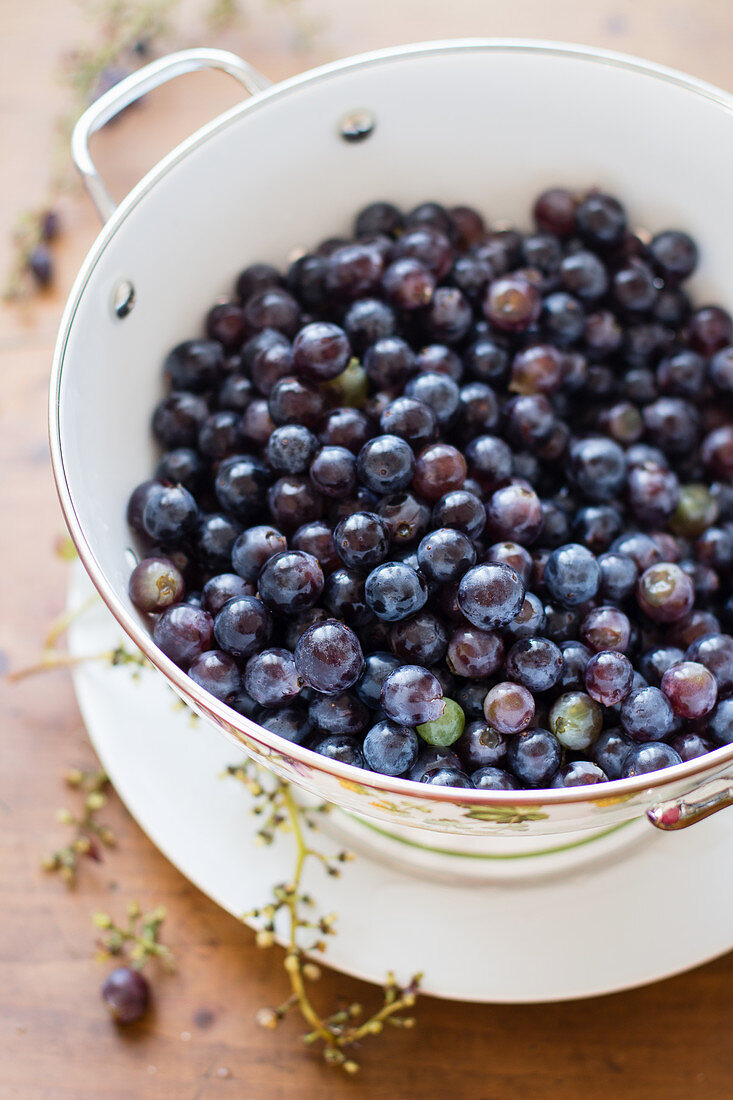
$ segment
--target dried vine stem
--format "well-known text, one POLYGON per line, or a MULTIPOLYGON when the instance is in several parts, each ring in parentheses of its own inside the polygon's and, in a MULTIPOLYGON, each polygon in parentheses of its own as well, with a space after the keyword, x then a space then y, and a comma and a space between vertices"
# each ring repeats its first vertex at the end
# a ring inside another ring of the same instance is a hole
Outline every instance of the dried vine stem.
POLYGON ((316 860, 331 877, 340 875, 339 864, 351 859, 344 850, 331 859, 312 846, 306 838, 306 830, 316 830, 315 814, 325 812, 326 806, 313 811, 303 810, 296 802, 289 784, 277 777, 265 787, 254 764, 229 767, 228 773, 243 782, 255 799, 254 813, 265 817, 257 835, 263 843, 272 843, 278 830, 287 830, 294 837, 296 857, 292 881, 275 886, 271 903, 244 915, 262 923, 255 939, 260 947, 269 947, 275 944, 275 920, 280 911, 287 913, 288 933, 283 964, 291 986, 290 996, 278 1007, 261 1009, 256 1018, 262 1027, 274 1028, 293 1008, 297 1009, 310 1029, 301 1038, 308 1046, 321 1042, 324 1061, 351 1074, 358 1072, 360 1064, 350 1055, 365 1038, 379 1034, 386 1025, 407 1028, 415 1026, 414 1017, 402 1014, 415 1004, 421 975, 415 975, 406 987, 399 986, 391 972, 386 978, 382 1005, 365 1019, 361 1005, 353 1003, 326 1016, 321 1015, 310 997, 306 983, 320 977, 320 968, 307 958, 306 951, 325 951, 327 942, 321 937, 334 934, 335 914, 313 919, 302 912, 312 908, 313 899, 302 891, 302 879, 308 859, 316 860), (305 948, 301 941, 303 931, 314 933, 319 937, 305 948))
POLYGON ((57 811, 57 819, 60 823, 71 827, 73 832, 71 841, 43 857, 42 865, 45 870, 59 873, 68 886, 75 885, 80 859, 86 858, 101 862, 103 847, 111 848, 116 845, 116 838, 110 827, 97 819, 98 812, 103 809, 107 801, 105 791, 109 784, 108 775, 101 769, 83 771, 73 768, 64 775, 66 785, 84 795, 81 810, 75 813, 67 809, 57 811))
POLYGON ((102 912, 95 913, 92 919, 94 925, 105 934, 99 938, 97 956, 99 961, 125 954, 134 969, 141 970, 149 958, 157 958, 170 972, 176 969, 174 956, 168 947, 159 942, 160 928, 166 916, 166 910, 162 905, 147 913, 143 913, 137 901, 131 901, 127 907, 127 923, 123 925, 115 922, 111 916, 102 912))

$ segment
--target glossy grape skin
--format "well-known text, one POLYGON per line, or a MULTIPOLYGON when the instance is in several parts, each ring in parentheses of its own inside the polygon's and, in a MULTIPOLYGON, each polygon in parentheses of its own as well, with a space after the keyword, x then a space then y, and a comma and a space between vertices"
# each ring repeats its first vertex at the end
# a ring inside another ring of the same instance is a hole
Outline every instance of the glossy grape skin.
POLYGON ((261 263, 255 263, 243 269, 236 279, 235 287, 238 297, 243 301, 258 293, 282 285, 282 278, 278 270, 269 264, 261 263))
POLYGON ((222 513, 215 512, 205 516, 201 516, 196 527, 193 540, 195 551, 199 561, 206 569, 219 572, 229 570, 231 566, 233 549, 242 531, 241 524, 222 513))
POLYGON ((525 596, 522 606, 513 620, 504 627, 505 633, 513 640, 542 635, 546 626, 546 616, 544 607, 541 600, 534 593, 528 592, 525 596))
POLYGON ((356 215, 354 227, 356 237, 367 236, 378 233, 383 233, 393 237, 403 227, 404 221, 403 215, 395 205, 384 201, 369 203, 356 215))
POLYGON ((451 672, 461 677, 473 679, 483 679, 497 672, 503 664, 505 652, 504 644, 500 636, 494 632, 481 630, 470 625, 456 628, 450 637, 447 650, 447 665, 451 672))
POLYGON ((533 566, 532 556, 526 548, 513 541, 503 541, 493 543, 486 549, 483 559, 483 563, 497 563, 507 565, 514 569, 525 585, 529 584, 532 578, 533 566))
POLYGON ((470 776, 472 787, 481 790, 514 790, 519 788, 519 782, 508 772, 501 768, 493 766, 485 766, 475 770, 470 776))
POLYGON ((610 548, 611 553, 620 554, 631 558, 640 573, 644 572, 648 568, 662 560, 662 554, 658 546, 649 535, 638 531, 623 535, 613 541, 610 548))
POLYGON ((421 446, 434 439, 437 433, 437 422, 435 412, 426 402, 410 396, 401 396, 390 403, 382 413, 380 419, 380 427, 382 434, 398 436, 414 446, 421 446))
POLYGON ((197 451, 189 447, 179 447, 166 452, 162 457, 155 470, 155 480, 168 485, 181 485, 194 495, 201 486, 204 476, 204 463, 197 451))
POLYGON ((344 764, 348 764, 360 768, 365 768, 364 756, 357 740, 345 734, 337 733, 329 734, 322 738, 313 742, 311 746, 313 751, 331 760, 344 764))
POLYGON ((248 455, 236 455, 226 459, 219 465, 214 485, 216 495, 222 509, 245 523, 254 517, 264 508, 270 476, 264 464, 258 459, 248 455))
POLYGON ((256 580, 263 565, 275 554, 283 552, 287 549, 287 541, 284 535, 272 526, 258 525, 247 529, 238 536, 232 548, 231 559, 234 570, 244 579, 250 581, 256 580))
POLYGON ((579 251, 564 257, 560 269, 560 281, 564 290, 585 302, 595 302, 606 294, 609 282, 607 271, 599 258, 589 251, 579 251))
POLYGON ((355 455, 374 433, 373 427, 369 419, 361 410, 348 407, 342 407, 333 409, 325 415, 321 423, 318 438, 322 445, 345 447, 355 455))
POLYGON ((718 633, 707 633, 699 637, 689 645, 685 653, 685 660, 699 663, 706 667, 713 675, 717 683, 720 698, 724 698, 733 692, 733 639, 730 635, 718 633))
POLYGON ((365 582, 365 596, 367 604, 377 617, 384 621, 395 622, 413 615, 423 607, 427 599, 427 586, 423 577, 414 569, 404 563, 396 562, 387 562, 372 570, 365 582))
POLYGON ((626 734, 636 742, 657 742, 666 737, 673 728, 674 716, 671 705, 660 689, 649 686, 631 692, 622 703, 620 714, 621 724, 626 734))
POLYGON ((218 382, 224 368, 223 348, 217 340, 187 340, 173 348, 168 354, 163 365, 164 372, 169 380, 172 389, 195 393, 206 391, 218 382))
POLYGON ((637 586, 637 598, 640 608, 654 621, 662 623, 672 623, 684 618, 693 608, 695 595, 692 581, 678 565, 666 561, 651 566, 642 573, 637 586))
POLYGON ((294 336, 299 325, 300 313, 297 301, 286 291, 278 287, 271 287, 256 292, 247 299, 243 307, 244 318, 249 331, 258 332, 268 328, 272 328, 290 337, 294 336))
POLYGON ((310 726, 325 733, 344 733, 350 736, 358 736, 366 730, 371 721, 368 708, 351 690, 337 695, 328 696, 319 694, 310 702, 307 713, 310 726))
POLYGON ((516 777, 529 788, 546 787, 560 765, 562 754, 561 746, 557 739, 550 731, 536 727, 532 727, 510 739, 507 750, 507 763, 516 777))
POLYGON ((441 715, 436 719, 416 724, 417 733, 422 740, 433 746, 446 747, 451 745, 458 740, 463 732, 465 724, 465 716, 461 707, 453 699, 445 699, 441 715))
POLYGON ((430 612, 423 610, 408 618, 392 624, 389 635, 389 644, 395 656, 406 663, 417 664, 430 667, 443 660, 448 649, 448 632, 442 621, 430 612))
POLYGON ((360 643, 354 632, 344 624, 333 619, 311 625, 301 636, 296 645, 294 653, 295 666, 300 678, 311 687, 325 695, 339 695, 354 685, 359 678, 363 669, 364 661, 360 643))
POLYGON ((131 574, 128 586, 130 598, 137 609, 143 612, 158 612, 180 601, 184 594, 185 586, 182 574, 169 559, 149 557, 140 561, 131 574))
POLYGON ((142 513, 142 525, 145 532, 152 540, 163 545, 175 545, 183 542, 195 527, 198 517, 198 510, 195 499, 183 486, 161 487, 152 489, 147 496, 142 513))
POLYGON ((300 475, 287 475, 278 479, 267 491, 267 503, 271 517, 277 527, 288 533, 307 523, 320 519, 323 511, 323 498, 309 480, 300 475))
POLYGON ((518 275, 508 275, 494 280, 489 286, 482 304, 484 314, 494 327, 501 332, 514 333, 523 331, 539 319, 541 307, 541 298, 538 290, 526 279, 518 275))
POLYGON ((575 227, 575 217, 576 201, 574 195, 568 190, 561 188, 551 188, 542 192, 535 201, 533 208, 533 217, 539 229, 545 232, 552 233, 561 238, 571 235, 575 227))
POLYGON ((486 518, 485 508, 479 498, 465 490, 457 490, 444 495, 434 504, 432 512, 432 521, 435 527, 450 527, 461 531, 471 539, 477 538, 482 532, 485 526, 486 518))
POLYGON ((486 563, 468 570, 461 579, 458 590, 458 603, 462 612, 473 625, 485 630, 507 625, 517 615, 523 604, 525 593, 525 587, 518 573, 508 565, 496 563, 486 563))
POLYGON ((276 426, 269 414, 268 401, 264 398, 252 400, 243 412, 241 428, 243 436, 251 443, 260 446, 265 445, 276 426))
POLYGON ((654 686, 659 686, 662 677, 669 667, 684 661, 684 653, 682 649, 675 646, 668 645, 666 646, 656 646, 642 653, 636 663, 639 672, 644 676, 648 683, 654 686))
POLYGON ((733 698, 729 697, 724 699, 720 699, 714 711, 706 719, 704 733, 717 745, 725 745, 733 743, 733 698))
MULTIPOLYGON (((572 526, 575 538, 595 554, 599 554, 607 550, 610 544, 621 532, 623 519, 618 509, 610 505, 598 504, 584 506, 575 513, 572 526)), ((542 542, 546 544, 547 540, 543 529, 542 534, 542 542)), ((557 546, 569 540, 562 539, 557 546)))
POLYGON ((195 659, 188 669, 188 674, 197 685, 223 702, 227 702, 241 690, 242 684, 242 677, 236 662, 232 656, 224 651, 214 650, 209 650, 195 659))
POLYGON ((698 249, 692 238, 687 234, 679 230, 668 230, 655 235, 649 246, 649 253, 655 266, 666 280, 673 281, 683 280, 691 275, 697 265, 698 257, 698 249))
POLYGON ((535 701, 530 691, 520 685, 509 682, 502 682, 491 688, 484 701, 484 713, 486 720, 493 729, 504 735, 514 735, 531 726, 535 717, 535 701))
POLYGON ((421 497, 430 502, 436 501, 447 492, 460 489, 466 477, 467 471, 466 460, 458 449, 446 443, 434 443, 427 446, 420 452, 415 462, 413 480, 413 485, 416 491, 421 497))
POLYGON ((625 760, 635 743, 618 727, 603 729, 597 740, 589 747, 588 754, 592 761, 605 773, 609 780, 622 778, 625 760))
POLYGON ((428 772, 420 781, 432 785, 457 788, 470 788, 472 785, 469 777, 458 769, 444 767, 432 772, 428 772))
POLYGON ((612 440, 600 437, 591 437, 574 443, 569 449, 568 476, 586 498, 595 502, 607 502, 618 494, 624 485, 627 472, 625 456, 621 447, 612 440))
POLYGON ((633 666, 627 657, 621 652, 603 651, 594 654, 588 662, 584 671, 584 682, 586 691, 595 701, 607 707, 618 705, 632 690, 633 677, 633 666))
POLYGON ((324 398, 317 386, 293 376, 286 376, 275 383, 270 391, 268 399, 268 410, 273 422, 278 426, 290 424, 299 425, 311 430, 317 427, 325 410, 324 398))
POLYGON ((391 435, 380 435, 364 444, 357 457, 357 473, 360 481, 366 488, 379 495, 396 492, 409 484, 413 475, 415 460, 409 444, 397 436, 391 435))
POLYGON ((498 489, 492 494, 486 505, 487 525, 488 534, 493 538, 499 540, 511 540, 527 547, 535 542, 543 526, 543 515, 541 505, 536 493, 531 489, 515 484, 498 489))
POLYGON ((562 641, 559 647, 562 655, 562 667, 560 675, 554 686, 559 690, 566 691, 583 690, 585 685, 584 678, 585 669, 592 655, 591 651, 577 639, 562 641))
POLYGON ((277 707, 291 703, 296 699, 300 692, 301 686, 292 653, 284 648, 262 649, 248 659, 244 672, 243 684, 245 692, 260 705, 266 707, 277 707))
POLYGON ((265 563, 259 575, 258 588, 261 599, 270 609, 283 614, 290 614, 311 606, 316 603, 324 587, 324 577, 319 563, 313 556, 302 551, 284 551, 269 558, 265 563))
MULTIPOLYGON (((707 476, 724 480, 733 474, 733 445, 719 398, 726 390, 730 317, 716 306, 694 310, 678 283, 692 250, 684 234, 658 234, 662 256, 629 232, 612 244, 603 234, 618 221, 615 202, 592 191, 582 200, 558 189, 537 205, 551 221, 537 234, 487 230, 471 210, 457 227, 441 204, 424 203, 405 220, 392 207, 386 225, 363 223, 361 244, 331 238, 290 268, 287 282, 299 301, 282 297, 283 278, 265 264, 260 279, 255 266, 242 305, 218 304, 210 314, 209 333, 231 349, 245 313, 255 321, 237 354, 225 356, 213 381, 192 391, 175 390, 182 403, 157 417, 189 441, 171 444, 157 475, 174 486, 184 483, 202 509, 184 545, 148 546, 147 554, 170 555, 191 589, 186 607, 216 611, 234 583, 248 596, 258 578, 232 577, 231 552, 244 524, 274 524, 291 549, 322 557, 322 571, 335 574, 312 605, 276 621, 272 644, 295 648, 303 634, 331 613, 352 623, 364 650, 393 648, 398 660, 432 668, 446 698, 461 700, 480 690, 477 712, 492 687, 487 666, 473 669, 479 680, 453 678, 446 662, 449 636, 490 633, 483 624, 467 624, 456 579, 434 578, 418 557, 419 540, 445 527, 467 536, 479 565, 466 562, 466 573, 494 562, 515 568, 526 591, 517 613, 501 627, 507 648, 519 640, 563 643, 560 677, 537 702, 536 724, 544 727, 552 698, 582 689, 590 654, 576 638, 586 639, 608 661, 627 649, 635 663, 632 694, 659 683, 670 662, 658 655, 670 647, 678 661, 700 636, 733 625, 725 604, 733 551, 733 501, 701 484, 707 476), (362 485, 329 499, 330 480, 311 479, 315 451, 293 472, 265 460, 265 500, 255 484, 239 515, 211 494, 218 461, 250 457, 258 462, 275 428, 265 399, 285 379, 285 404, 321 412, 309 439, 358 455, 375 431, 400 436, 418 453, 410 485, 392 494, 362 485), (359 409, 326 409, 353 400, 332 388, 340 373, 317 392, 288 388, 297 373, 290 341, 313 326, 333 327, 371 364, 352 393, 359 409), (428 312, 399 313, 377 297, 350 296, 400 257, 410 257, 427 270, 441 302, 470 304, 470 324, 453 351, 451 327, 462 311, 447 309, 448 331, 431 333, 428 312), (365 574, 391 561, 426 574, 430 606, 392 624, 377 619, 365 603, 365 574), (640 575, 656 564, 674 565, 692 582, 695 604, 679 618, 656 626, 636 599, 640 575), (480 315, 482 298, 503 278, 520 280, 536 292, 544 310, 527 331, 498 335, 480 315), (386 555, 357 571, 339 568, 332 529, 357 510, 376 514, 389 529, 386 555), (598 555, 599 585, 591 596, 562 605, 549 559, 572 539, 598 555), (540 508, 541 523, 533 539, 522 536, 514 517, 504 527, 496 506, 526 495, 540 508), (417 421, 405 417, 406 385, 420 393, 417 421), (426 472, 422 454, 432 448, 447 450, 426 472), (229 453, 239 431, 252 455, 229 453), (476 242, 465 257, 455 243, 465 235, 476 242), (506 550, 508 543, 528 542, 534 553, 506 550), (462 496, 461 509, 440 504, 452 494, 462 496), (529 392, 509 396, 508 386, 529 392), (469 449, 470 477, 462 453, 469 449)), ((442 762, 431 778, 461 781, 456 761, 442 762)), ((677 716, 665 739, 683 727, 677 716)), ((511 675, 497 667, 494 679, 511 675)))
POLYGON ((351 348, 348 338, 342 328, 329 322, 314 322, 303 327, 298 333, 293 343, 293 359, 296 372, 310 381, 321 382, 335 377, 345 369, 351 357, 351 348))
POLYGON ((552 342, 561 347, 569 347, 577 342, 584 335, 586 324, 586 317, 582 305, 574 296, 563 291, 559 291, 546 296, 543 301, 540 322, 543 331, 552 342))
POLYGON ((213 625, 214 635, 220 648, 238 657, 247 657, 255 653, 269 642, 272 632, 272 617, 262 601, 252 596, 238 596, 227 601, 215 617, 213 625))
POLYGON ((302 704, 296 703, 275 709, 263 708, 257 708, 252 716, 257 723, 266 729, 294 744, 303 744, 309 736, 312 730, 312 724, 308 712, 302 704))
POLYGON ((215 617, 230 599, 243 596, 253 596, 255 592, 255 585, 251 582, 245 580, 237 574, 231 573, 221 573, 210 578, 204 586, 201 592, 201 606, 215 617))
POLYGON ((669 739, 669 744, 680 756, 683 762, 698 758, 714 750, 716 746, 711 741, 695 732, 691 731, 678 734, 669 739))
POLYGON ((318 441, 314 434, 302 425, 290 424, 275 428, 268 439, 265 452, 269 465, 276 471, 289 474, 302 473, 308 469, 318 450, 318 441))
POLYGON ((650 741, 645 744, 635 746, 630 750, 625 759, 622 772, 622 778, 637 776, 664 769, 673 766, 682 762, 680 755, 669 745, 659 742, 650 741))
POLYGON ((460 737, 452 746, 454 751, 458 756, 465 771, 470 774, 483 767, 497 767, 503 765, 506 757, 507 739, 494 728, 486 723, 481 717, 467 722, 460 737))
POLYGON ((206 611, 184 604, 178 604, 164 610, 156 620, 153 630, 153 639, 156 645, 176 664, 185 670, 210 646, 213 630, 213 620, 206 611))
POLYGON ((401 665, 401 661, 390 653, 379 651, 366 654, 364 661, 364 668, 355 688, 356 693, 360 700, 370 709, 375 710, 381 708, 381 693, 384 680, 401 665))
POLYGON ((405 385, 405 395, 426 404, 433 412, 438 427, 444 430, 456 422, 460 408, 460 391, 456 382, 446 374, 430 371, 419 373, 405 385))
POLYGON ((483 710, 483 704, 485 696, 491 685, 489 681, 473 681, 469 680, 462 683, 454 689, 453 696, 462 708, 469 721, 478 720, 484 721, 483 710))
POLYGON ((573 751, 586 750, 599 736, 603 723, 602 709, 597 702, 585 692, 572 692, 561 695, 553 704, 549 716, 549 726, 561 745, 573 751))
POLYGON ((475 564, 476 552, 468 537, 461 532, 454 529, 445 527, 433 531, 422 539, 417 550, 417 558, 421 572, 430 580, 440 583, 459 580, 469 568, 475 564))
POLYGON ((371 614, 366 602, 364 576, 352 570, 337 569, 328 576, 323 590, 323 603, 335 618, 339 618, 351 625, 362 625, 369 621, 371 614))
POLYGON ((483 485, 489 488, 493 488, 510 477, 512 470, 512 452, 506 442, 498 437, 489 435, 482 435, 474 438, 465 449, 465 461, 471 474, 483 485))
POLYGON ((544 582, 554 598, 570 608, 584 603, 596 595, 600 582, 600 568, 594 555, 585 547, 579 544, 569 543, 553 551, 547 562, 544 575, 544 582))
POLYGON ((733 322, 729 313, 719 307, 713 306, 707 306, 694 311, 689 322, 689 338, 691 347, 705 355, 712 355, 721 348, 730 344, 733 339, 733 322))
POLYGON ((155 408, 152 419, 153 434, 162 445, 170 448, 196 445, 199 430, 208 414, 208 407, 202 398, 191 393, 174 391, 162 399, 155 408))
POLYGON ((384 678, 381 691, 381 704, 388 717, 399 724, 414 726, 439 719, 443 713, 445 704, 440 683, 434 675, 424 668, 414 665, 401 665, 384 678))
POLYGON ((551 344, 537 344, 518 352, 512 362, 509 386, 511 392, 522 394, 554 394, 559 390, 563 382, 565 361, 563 355, 551 344))
POLYGON ((599 191, 591 191, 577 206, 575 212, 575 224, 582 238, 594 247, 601 248, 619 243, 623 238, 626 231, 627 222, 625 210, 615 197, 599 191))
POLYGON ((366 349, 380 339, 394 335, 397 324, 395 313, 386 303, 374 298, 364 298, 358 300, 351 305, 344 316, 343 327, 356 354, 362 356, 366 349))
POLYGON ((554 777, 551 784, 552 788, 570 788, 607 782, 609 778, 599 765, 589 761, 578 760, 569 763, 560 768, 554 777))
POLYGON ((370 380, 376 386, 387 389, 403 386, 416 369, 415 354, 409 345, 401 338, 395 336, 380 338, 366 350, 363 361, 363 365, 370 380))
POLYGON ((350 451, 341 447, 328 446, 321 449, 312 461, 310 468, 310 478, 316 489, 325 496, 336 499, 348 498, 356 488, 356 459, 350 451))
POLYGON ((471 344, 464 354, 464 360, 469 374, 478 381, 495 385, 502 382, 508 371, 510 361, 508 352, 501 342, 491 337, 482 337, 471 344))
POLYGON ((400 310, 410 311, 427 307, 431 301, 436 287, 435 275, 420 261, 411 257, 403 257, 397 259, 386 268, 382 280, 382 287, 389 303, 400 310))
POLYGON ((673 665, 665 671, 661 679, 660 688, 669 701, 675 714, 682 719, 691 720, 702 718, 714 709, 717 698, 717 682, 712 673, 703 665, 696 662, 684 661, 673 665))
POLYGON ((150 1001, 150 988, 146 978, 136 969, 130 966, 120 966, 113 970, 104 981, 101 991, 101 997, 116 1024, 125 1025, 137 1022, 147 1013, 150 1001))
MULTIPOLYGON (((266 346, 261 347, 254 355, 250 369, 251 382, 264 397, 268 397, 275 385, 281 380, 294 374, 293 349, 289 343, 283 338, 270 340, 266 346)), ((269 332, 274 330, 265 330, 269 332)))
POLYGON ((413 543, 427 531, 430 525, 430 509, 412 493, 405 491, 382 498, 378 507, 379 515, 386 525, 394 549, 413 543))
POLYGON ((506 672, 510 678, 532 692, 547 691, 557 683, 562 673, 563 665, 562 653, 558 646, 547 638, 530 637, 521 639, 513 644, 507 655, 506 662, 506 672))
POLYGON ((417 735, 413 729, 386 720, 378 723, 369 730, 364 738, 363 749, 365 760, 371 769, 382 774, 393 776, 403 775, 417 762, 419 743, 417 735))
POLYGON ((336 552, 343 563, 349 568, 367 569, 384 561, 388 554, 390 542, 388 526, 380 516, 369 512, 356 512, 337 523, 334 533, 334 543, 336 552))
POLYGON ((583 619, 580 625, 580 638, 593 652, 612 651, 623 653, 628 651, 631 635, 631 624, 627 615, 613 606, 603 606, 594 609, 583 619))

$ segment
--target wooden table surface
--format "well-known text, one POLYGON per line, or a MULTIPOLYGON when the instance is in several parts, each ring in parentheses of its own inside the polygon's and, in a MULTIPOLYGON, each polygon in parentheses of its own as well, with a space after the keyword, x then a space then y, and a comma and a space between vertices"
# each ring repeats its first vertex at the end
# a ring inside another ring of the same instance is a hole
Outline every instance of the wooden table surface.
MULTIPOLYGON (((3 726, 0 742, 0 1099, 47 1100, 185 1100, 362 1097, 557 1100, 568 1098, 720 1098, 733 1096, 732 992, 733 954, 678 978, 628 993, 571 1004, 522 1007, 466 1006, 425 998, 419 1002, 417 1030, 391 1033, 364 1047, 361 1077, 350 1081, 298 1047, 296 1020, 273 1032, 259 1030, 253 1019, 256 1008, 276 1002, 284 988, 279 953, 257 950, 251 932, 199 893, 161 856, 115 798, 107 811, 120 845, 101 865, 85 865, 75 892, 39 869, 39 856, 61 839, 53 810, 68 799, 60 780, 65 767, 90 765, 93 760, 67 674, 58 672, 12 686, 1 683, 3 726), (114 1030, 97 994, 104 972, 92 959, 91 912, 100 908, 120 912, 128 898, 169 907, 164 936, 180 960, 179 973, 155 982, 155 1012, 127 1034, 114 1030)), ((259 16, 265 0, 250 0, 251 20, 220 39, 276 79, 326 58, 411 40, 467 35, 523 35, 585 42, 648 56, 732 88, 733 6, 726 0, 515 0, 511 5, 477 0, 373 0, 367 4, 334 0, 302 1, 322 23, 313 46, 297 53, 287 14, 259 16)), ((0 316, 0 546, 0 671, 30 663, 37 654, 47 624, 65 603, 66 568, 51 551, 63 528, 47 458, 45 411, 48 368, 63 299, 98 226, 90 204, 81 194, 64 199, 65 238, 57 249, 58 289, 26 305, 4 307, 0 316)), ((54 122, 63 100, 55 76, 60 56, 84 35, 78 8, 71 0, 3 0, 0 10, 0 133, 5 155, 0 181, 0 257, 5 267, 8 229, 18 209, 43 201, 54 122)), ((119 195, 177 139, 234 101, 235 92, 220 78, 199 76, 156 93, 146 106, 97 139, 99 156, 119 195)), ((341 995, 367 1003, 374 990, 328 971, 320 986, 328 1004, 341 995)), ((638 913, 639 920, 674 928, 675 912, 638 913)), ((567 944, 556 947, 559 968, 573 941, 570 913, 567 944)), ((500 943, 476 943, 475 952, 501 950, 500 943)))

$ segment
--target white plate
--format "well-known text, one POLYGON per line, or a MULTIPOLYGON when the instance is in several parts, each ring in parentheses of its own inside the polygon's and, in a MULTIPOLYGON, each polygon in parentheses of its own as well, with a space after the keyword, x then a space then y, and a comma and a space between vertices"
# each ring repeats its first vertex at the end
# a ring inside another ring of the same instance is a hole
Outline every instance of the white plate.
MULTIPOLYGON (((337 935, 330 938, 325 961, 337 970, 381 984, 391 968, 402 981, 423 970, 423 991, 440 997, 477 1002, 524 1003, 572 999, 611 992, 664 978, 716 957, 733 947, 733 877, 727 872, 733 860, 733 813, 721 813, 680 834, 649 831, 647 839, 571 874, 486 884, 450 885, 407 874, 362 853, 334 880, 314 866, 306 880, 321 913, 337 912, 337 935)), ((190 718, 159 674, 147 668, 134 680, 130 669, 93 661, 77 666, 73 680, 89 736, 121 799, 163 854, 206 895, 237 916, 270 900, 273 885, 292 877, 293 841, 283 833, 270 848, 257 847, 249 793, 235 780, 220 777, 225 766, 238 761, 238 751, 213 728, 190 718)), ((75 622, 68 635, 72 654, 91 654, 116 647, 124 636, 101 602, 75 622)), ((79 565, 75 568, 71 603, 78 603, 91 589, 79 565)), ((324 834, 317 841, 323 851, 337 851, 337 842, 324 834)))

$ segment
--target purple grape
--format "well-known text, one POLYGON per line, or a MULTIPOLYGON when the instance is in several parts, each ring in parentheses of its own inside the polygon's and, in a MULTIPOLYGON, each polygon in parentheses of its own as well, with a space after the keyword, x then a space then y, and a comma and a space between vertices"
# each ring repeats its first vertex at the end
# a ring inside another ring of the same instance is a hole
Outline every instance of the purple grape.
POLYGON ((354 685, 360 677, 364 663, 362 651, 357 637, 349 627, 335 620, 327 620, 310 626, 300 637, 295 648, 295 666, 299 675, 309 686, 326 695, 338 695, 354 685))

